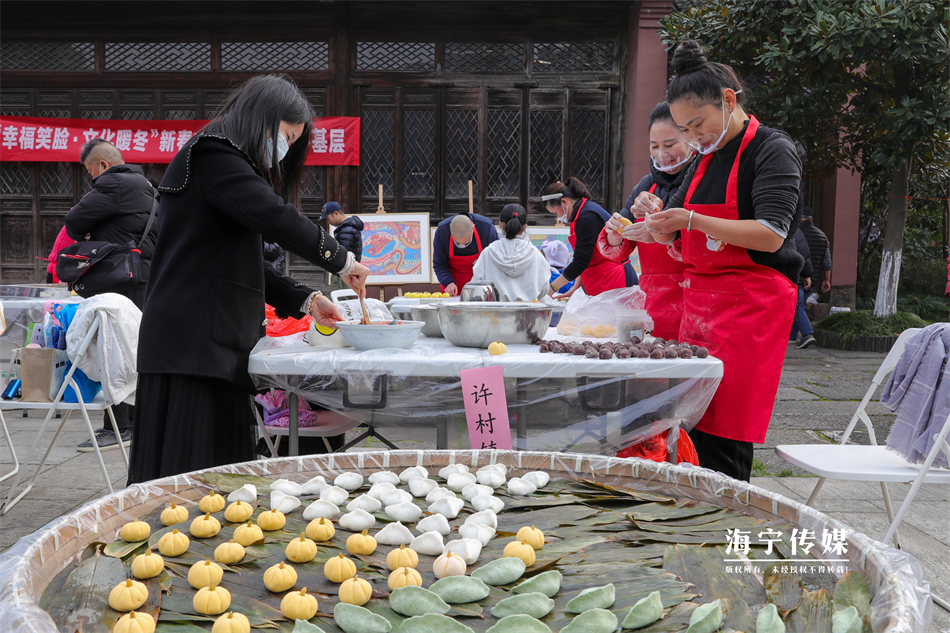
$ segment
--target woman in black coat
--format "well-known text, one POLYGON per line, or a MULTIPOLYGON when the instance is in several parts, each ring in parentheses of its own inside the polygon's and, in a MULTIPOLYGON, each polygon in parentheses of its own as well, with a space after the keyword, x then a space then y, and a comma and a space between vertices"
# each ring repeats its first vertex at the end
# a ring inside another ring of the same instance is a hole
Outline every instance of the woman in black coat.
POLYGON ((219 115, 181 149, 169 165, 159 189, 162 193, 159 214, 161 229, 155 250, 140 331, 138 357, 139 378, 129 481, 133 483, 194 470, 253 459, 252 429, 254 422, 248 396, 254 390, 247 369, 250 350, 264 334, 264 301, 283 313, 300 318, 307 313, 326 326, 343 318, 328 298, 264 266, 263 241, 272 242, 340 276, 362 295, 368 270, 291 204, 299 197, 299 182, 309 148, 313 114, 302 92, 286 78, 260 75, 247 81, 231 95, 219 115))

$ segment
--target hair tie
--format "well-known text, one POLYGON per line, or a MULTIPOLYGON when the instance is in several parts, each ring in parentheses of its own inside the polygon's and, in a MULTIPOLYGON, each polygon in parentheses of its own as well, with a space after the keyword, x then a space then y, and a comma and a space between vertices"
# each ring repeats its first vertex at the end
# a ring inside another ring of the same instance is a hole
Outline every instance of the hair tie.
POLYGON ((518 213, 517 212, 513 212, 513 217, 518 217, 518 213))

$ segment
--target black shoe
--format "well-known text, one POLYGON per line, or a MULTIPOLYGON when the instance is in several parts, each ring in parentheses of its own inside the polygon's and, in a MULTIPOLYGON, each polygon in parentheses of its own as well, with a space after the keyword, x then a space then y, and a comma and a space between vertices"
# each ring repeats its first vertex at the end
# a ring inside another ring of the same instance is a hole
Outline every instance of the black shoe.
POLYGON ((805 336, 803 340, 796 346, 799 349, 804 349, 816 343, 816 340, 813 335, 809 334, 809 335, 805 336))
MULTIPOLYGON (((118 448, 118 443, 112 429, 98 429, 95 435, 100 451, 114 450, 118 448)), ((79 452, 90 453, 95 451, 90 439, 76 446, 79 452)), ((125 447, 129 447, 131 443, 131 431, 127 430, 121 433, 122 442, 125 447)))

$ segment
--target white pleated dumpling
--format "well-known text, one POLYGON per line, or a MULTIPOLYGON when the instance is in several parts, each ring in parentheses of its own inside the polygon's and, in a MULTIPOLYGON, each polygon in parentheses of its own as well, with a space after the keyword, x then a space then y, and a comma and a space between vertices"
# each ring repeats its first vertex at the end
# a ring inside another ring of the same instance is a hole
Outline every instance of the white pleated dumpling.
POLYGON ((466 523, 459 527, 459 533, 463 538, 476 539, 484 546, 494 537, 496 530, 489 525, 478 523, 466 523))
POLYGON ((357 509, 341 516, 338 523, 341 528, 357 532, 369 529, 375 525, 376 520, 373 515, 361 509, 357 509))
POLYGON ((456 518, 464 505, 464 501, 456 497, 444 497, 431 504, 428 509, 430 513, 436 513, 444 516, 449 519, 456 518))
POLYGON ((451 527, 448 522, 448 520, 443 514, 433 514, 417 522, 416 531, 421 534, 426 532, 433 531, 438 532, 444 536, 448 535, 451 531, 451 527))
POLYGON ((410 522, 415 521, 422 515, 422 510, 416 504, 409 502, 396 503, 398 504, 388 505, 385 508, 385 512, 391 519, 402 522, 410 522))
POLYGON ((363 476, 354 472, 346 472, 337 476, 334 481, 334 485, 343 489, 349 492, 356 490, 363 484, 363 476))
POLYGON ((227 502, 235 502, 239 500, 246 503, 251 504, 257 500, 257 489, 255 485, 251 484, 245 484, 245 485, 229 494, 227 498, 227 502))
POLYGON ((409 529, 400 522, 396 521, 387 525, 374 536, 379 544, 388 545, 409 545, 413 540, 413 535, 409 529))
POLYGON ((286 515, 300 506, 301 502, 297 497, 286 494, 278 490, 272 490, 270 498, 270 508, 286 515))
POLYGON ((444 487, 440 487, 433 490, 427 494, 425 499, 427 503, 431 504, 440 499, 447 497, 457 497, 457 495, 452 491, 444 487))
POLYGON ((485 470, 479 470, 476 474, 477 483, 494 488, 498 488, 505 484, 506 479, 506 475, 498 469, 493 468, 485 470))
POLYGON ((403 490, 394 488, 393 490, 383 492, 380 498, 383 506, 394 505, 401 503, 410 503, 414 500, 411 494, 403 490))
POLYGON ((270 484, 270 491, 279 491, 287 495, 296 497, 302 495, 302 488, 300 484, 286 479, 279 479, 270 484))
POLYGON ((482 548, 482 544, 479 540, 470 538, 460 538, 445 543, 442 553, 452 552, 463 558, 467 565, 471 565, 477 562, 479 556, 482 548))
POLYGON ((469 472, 469 467, 463 464, 453 464, 442 468, 439 472, 439 476, 444 479, 446 479, 452 474, 461 473, 465 473, 469 472))
POLYGON ((507 489, 509 493, 514 496, 526 496, 532 494, 537 490, 537 486, 533 483, 525 479, 516 477, 509 480, 507 489))
POLYGON ((427 532, 414 538, 408 547, 420 554, 434 556, 438 556, 442 554, 444 546, 443 538, 440 533, 432 531, 433 532, 427 532))
POLYGON ((366 494, 362 494, 351 501, 347 504, 346 508, 348 512, 352 512, 357 509, 361 509, 367 512, 372 513, 378 511, 382 506, 380 501, 366 494))
POLYGON ((421 498, 425 497, 433 490, 439 487, 438 483, 436 481, 419 477, 415 477, 409 480, 408 485, 410 492, 414 497, 421 498))
POLYGON ((382 496, 383 494, 397 489, 393 483, 387 482, 375 482, 366 494, 372 497, 382 501, 382 496))
POLYGON ((543 471, 534 471, 527 473, 520 478, 532 482, 538 489, 543 487, 550 481, 550 475, 543 471))
POLYGON ((479 495, 471 499, 471 503, 475 510, 479 512, 486 510, 490 510, 497 514, 506 506, 501 498, 491 495, 479 495))
POLYGON ((449 476, 447 480, 447 488, 456 492, 460 492, 465 486, 476 482, 476 476, 470 473, 456 473, 449 476))
POLYGON ((389 483, 397 486, 400 482, 399 474, 389 471, 381 471, 372 474, 368 477, 368 481, 372 484, 381 483, 389 483))
POLYGON ((475 496, 482 495, 492 495, 494 491, 492 487, 476 483, 474 483, 466 486, 461 492, 462 496, 467 500, 471 501, 475 496))
POLYGON ((414 477, 428 478, 428 473, 427 469, 421 466, 416 466, 414 467, 407 468, 400 473, 399 476, 401 482, 406 483, 414 477))
POLYGON ((477 523, 489 525, 494 529, 497 529, 497 514, 491 510, 485 510, 473 514, 466 518, 465 523, 477 523))
POLYGON ((320 499, 326 500, 338 506, 346 502, 350 494, 344 489, 334 485, 325 487, 320 493, 320 499))
POLYGON ((303 516, 304 519, 311 520, 318 518, 325 518, 330 519, 338 515, 341 512, 338 506, 327 500, 319 499, 310 504, 304 509, 303 516))
POLYGON ((301 485, 301 494, 305 496, 318 496, 323 488, 327 487, 328 485, 323 476, 316 476, 301 485))

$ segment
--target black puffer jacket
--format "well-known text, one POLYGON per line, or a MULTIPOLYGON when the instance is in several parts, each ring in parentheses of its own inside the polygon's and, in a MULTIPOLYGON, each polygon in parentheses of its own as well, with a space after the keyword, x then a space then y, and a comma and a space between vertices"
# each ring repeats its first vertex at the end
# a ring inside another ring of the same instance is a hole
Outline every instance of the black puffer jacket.
POLYGON ((350 216, 335 228, 333 235, 337 242, 348 251, 353 253, 357 262, 361 261, 362 249, 362 241, 361 232, 364 227, 363 221, 358 217, 354 216, 350 216))
MULTIPOLYGON (((144 175, 142 168, 137 165, 124 164, 114 166, 101 174, 93 181, 93 188, 65 215, 65 225, 68 236, 78 241, 83 240, 88 233, 91 240, 110 242, 123 246, 131 242, 138 244, 145 229, 156 193, 144 175)), ((148 235, 141 245, 142 277, 143 286, 148 281, 150 265, 153 256, 159 224, 157 216, 148 235)))

